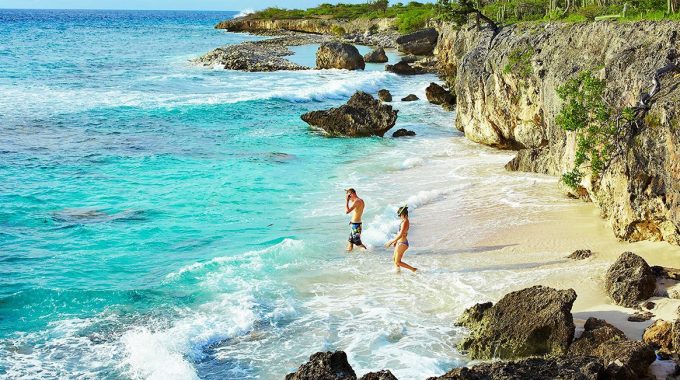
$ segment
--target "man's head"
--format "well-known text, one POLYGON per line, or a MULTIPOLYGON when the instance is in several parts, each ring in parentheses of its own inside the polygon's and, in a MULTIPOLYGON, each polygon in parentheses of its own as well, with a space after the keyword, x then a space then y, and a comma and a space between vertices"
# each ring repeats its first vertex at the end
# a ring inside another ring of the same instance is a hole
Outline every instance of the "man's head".
POLYGON ((351 199, 353 199, 357 197, 356 190, 353 188, 347 188, 349 189, 345 189, 347 197, 351 199))

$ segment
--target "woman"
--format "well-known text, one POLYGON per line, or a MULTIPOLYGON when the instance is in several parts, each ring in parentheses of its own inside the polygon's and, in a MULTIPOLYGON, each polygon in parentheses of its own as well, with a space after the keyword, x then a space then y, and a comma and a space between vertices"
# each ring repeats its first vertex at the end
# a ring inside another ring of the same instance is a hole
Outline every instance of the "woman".
POLYGON ((404 254, 409 247, 408 237, 407 236, 410 225, 407 206, 403 206, 398 209, 397 214, 402 219, 400 226, 398 235, 384 246, 387 247, 394 246, 394 254, 393 259, 398 272, 401 266, 414 272, 418 269, 401 261, 404 254))

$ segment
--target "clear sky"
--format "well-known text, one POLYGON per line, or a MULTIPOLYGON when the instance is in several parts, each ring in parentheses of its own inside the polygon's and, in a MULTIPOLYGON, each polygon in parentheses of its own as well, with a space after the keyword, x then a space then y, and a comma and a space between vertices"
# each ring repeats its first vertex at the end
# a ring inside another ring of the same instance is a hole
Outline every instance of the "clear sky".
MULTIPOLYGON (((271 6, 287 8, 305 8, 317 5, 321 3, 335 3, 339 1, 327 0, 0 0, 0 8, 26 8, 45 9, 49 8, 60 9, 121 9, 182 10, 233 10, 260 9, 271 6)), ((345 3, 360 3, 367 0, 341 0, 345 3)))

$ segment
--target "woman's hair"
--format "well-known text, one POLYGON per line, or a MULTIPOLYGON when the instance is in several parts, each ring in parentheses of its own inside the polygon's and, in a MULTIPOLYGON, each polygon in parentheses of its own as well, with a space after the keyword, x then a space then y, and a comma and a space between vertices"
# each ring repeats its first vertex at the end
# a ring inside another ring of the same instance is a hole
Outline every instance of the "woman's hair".
POLYGON ((400 207, 397 212, 397 216, 403 216, 401 215, 408 216, 408 206, 405 205, 405 206, 400 207))

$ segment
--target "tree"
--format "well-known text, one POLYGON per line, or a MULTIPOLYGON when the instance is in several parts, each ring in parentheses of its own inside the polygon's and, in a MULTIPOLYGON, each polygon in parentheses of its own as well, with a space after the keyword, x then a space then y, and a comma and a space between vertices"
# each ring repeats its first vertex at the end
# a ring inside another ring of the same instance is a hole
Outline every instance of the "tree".
POLYGON ((495 36, 499 31, 499 26, 491 19, 482 13, 478 6, 474 5, 473 0, 459 0, 454 2, 449 0, 438 0, 436 6, 440 14, 443 18, 454 22, 460 25, 462 25, 466 23, 470 14, 474 14, 476 17, 478 27, 480 24, 480 20, 485 22, 492 30, 495 36))
POLYGON ((387 0, 372 0, 370 4, 374 10, 382 12, 384 14, 386 11, 389 5, 389 1, 387 0))

